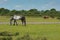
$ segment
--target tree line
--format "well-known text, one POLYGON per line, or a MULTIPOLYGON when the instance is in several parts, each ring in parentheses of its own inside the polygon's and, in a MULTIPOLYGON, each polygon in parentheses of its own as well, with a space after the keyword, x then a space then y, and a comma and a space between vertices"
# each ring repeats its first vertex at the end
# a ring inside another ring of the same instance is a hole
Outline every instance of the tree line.
POLYGON ((3 8, 0 8, 0 16, 10 16, 15 14, 19 15, 32 16, 48 16, 53 18, 56 17, 60 17, 60 11, 57 11, 57 10, 53 8, 49 10, 39 10, 35 9, 25 10, 11 10, 3 8))

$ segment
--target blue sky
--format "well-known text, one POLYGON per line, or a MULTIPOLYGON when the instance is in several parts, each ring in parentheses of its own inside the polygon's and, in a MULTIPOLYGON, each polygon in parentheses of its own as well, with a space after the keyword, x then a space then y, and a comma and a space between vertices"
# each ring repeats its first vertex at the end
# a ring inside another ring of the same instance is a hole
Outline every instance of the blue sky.
POLYGON ((12 10, 14 9, 19 10, 24 10, 22 9, 27 10, 35 8, 39 10, 48 10, 52 8, 55 8, 56 10, 60 10, 60 0, 0 0, 0 8, 6 8, 12 10))

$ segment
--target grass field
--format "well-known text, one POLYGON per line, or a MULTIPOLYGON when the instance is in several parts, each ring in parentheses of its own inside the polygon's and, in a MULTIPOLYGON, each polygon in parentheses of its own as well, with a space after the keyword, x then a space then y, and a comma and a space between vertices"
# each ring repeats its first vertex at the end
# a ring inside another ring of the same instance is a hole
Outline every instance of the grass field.
MULTIPOLYGON (((3 24, 5 25, 1 24, 0 25, 0 32, 6 31, 14 33, 17 32, 19 32, 19 36, 15 37, 14 38, 13 36, 14 40, 18 37, 23 36, 23 35, 28 33, 28 35, 29 33, 31 37, 35 38, 39 36, 40 37, 46 37, 47 39, 48 40, 60 40, 60 24, 27 24, 27 26, 26 27, 21 25, 21 24, 17 26, 11 26, 8 24, 3 24)), ((27 22, 60 22, 60 20, 49 18, 50 19, 45 19, 38 17, 27 17, 27 22)), ((0 22, 9 22, 9 17, 7 17, 1 16, 0 18, 0 22), (6 19, 7 19, 7 20, 6 21, 6 19)))
MULTIPOLYGON (((46 19, 39 17, 26 17, 27 22, 59 22, 60 20, 56 19, 51 19, 53 18, 46 19)), ((0 16, 0 22, 9 22, 10 21, 10 17, 4 16, 0 16)), ((18 21, 19 21, 19 20, 18 19, 18 21)))
POLYGON ((21 36, 27 33, 29 33, 31 37, 35 37, 34 38, 38 36, 41 37, 45 37, 49 40, 60 40, 60 24, 47 24, 49 25, 45 24, 39 24, 41 25, 36 24, 38 25, 27 25, 26 27, 21 25, 16 26, 4 25, 0 25, 0 32, 4 31, 13 32, 11 33, 18 32, 21 34, 18 36, 21 36))

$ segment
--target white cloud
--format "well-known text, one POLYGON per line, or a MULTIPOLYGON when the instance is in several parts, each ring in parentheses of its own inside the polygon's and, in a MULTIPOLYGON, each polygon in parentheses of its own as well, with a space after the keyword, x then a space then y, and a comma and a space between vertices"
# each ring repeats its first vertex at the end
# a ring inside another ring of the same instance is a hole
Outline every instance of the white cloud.
POLYGON ((9 0, 0 0, 0 4, 2 4, 8 1, 9 0))
POLYGON ((5 0, 3 1, 7 1, 9 0, 5 0))
POLYGON ((21 7, 21 5, 17 5, 14 7, 19 8, 21 7))
POLYGON ((15 4, 14 9, 19 9, 17 10, 21 9, 22 6, 20 5, 16 5, 15 4))
POLYGON ((47 3, 42 6, 42 9, 47 9, 54 8, 56 4, 53 0, 52 2, 47 3))

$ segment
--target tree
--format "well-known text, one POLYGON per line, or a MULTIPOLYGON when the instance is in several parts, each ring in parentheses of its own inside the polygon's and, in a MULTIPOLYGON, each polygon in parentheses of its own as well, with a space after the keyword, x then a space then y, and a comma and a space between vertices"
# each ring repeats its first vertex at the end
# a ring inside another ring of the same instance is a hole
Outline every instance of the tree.
POLYGON ((0 8, 0 15, 6 15, 10 12, 9 11, 8 9, 0 8))
POLYGON ((13 10, 9 12, 9 15, 13 15, 16 14, 16 10, 13 10))
POLYGON ((54 18, 55 16, 56 18, 57 13, 56 9, 52 8, 50 11, 50 17, 54 18))
POLYGON ((27 11, 25 10, 21 10, 20 13, 22 15, 27 15, 27 11))
POLYGON ((30 16, 39 16, 40 15, 40 11, 39 11, 36 9, 31 9, 28 11, 30 16))
POLYGON ((46 11, 42 10, 41 11, 36 9, 24 10, 11 10, 3 8, 0 8, 0 15, 14 15, 15 14, 19 15, 32 16, 49 16, 53 18, 56 17, 60 17, 60 11, 57 11, 57 10, 53 8, 49 10, 44 10, 46 11))
POLYGON ((44 15, 49 16, 50 12, 51 11, 48 10, 44 11, 44 15))

